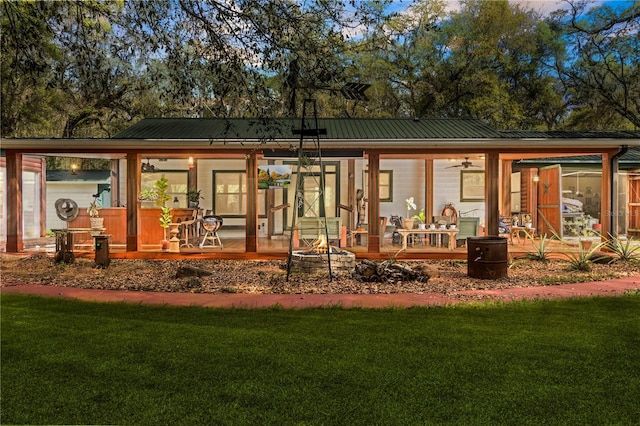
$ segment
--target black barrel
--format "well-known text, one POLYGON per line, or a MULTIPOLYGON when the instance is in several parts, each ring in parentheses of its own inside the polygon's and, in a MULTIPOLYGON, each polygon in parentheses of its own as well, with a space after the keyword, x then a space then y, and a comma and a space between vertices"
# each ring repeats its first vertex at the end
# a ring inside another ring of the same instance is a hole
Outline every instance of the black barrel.
POLYGON ((508 256, 507 239, 502 237, 492 236, 485 236, 481 237, 471 237, 467 238, 468 269, 468 276, 473 278, 486 279, 495 279, 502 278, 507 276, 508 256))
POLYGON ((95 263, 96 265, 104 268, 108 267, 110 263, 109 252, 109 239, 112 235, 103 234, 99 235, 93 236, 94 240, 95 252, 95 263))

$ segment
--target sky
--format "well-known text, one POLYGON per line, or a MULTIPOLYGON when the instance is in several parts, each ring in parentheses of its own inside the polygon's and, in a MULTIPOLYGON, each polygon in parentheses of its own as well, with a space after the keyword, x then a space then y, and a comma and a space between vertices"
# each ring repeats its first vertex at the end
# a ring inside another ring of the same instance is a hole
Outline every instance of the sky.
MULTIPOLYGON (((509 3, 514 4, 519 4, 526 8, 536 10, 542 12, 544 15, 556 10, 567 7, 567 3, 563 0, 509 0, 509 3)), ((620 4, 628 4, 633 2, 630 0, 595 0, 592 5, 595 6, 606 3, 611 4, 619 3, 620 4)), ((399 0, 394 2, 393 10, 401 10, 407 7, 410 2, 399 0)), ((459 0, 444 0, 448 5, 448 10, 455 10, 459 4, 459 0)))

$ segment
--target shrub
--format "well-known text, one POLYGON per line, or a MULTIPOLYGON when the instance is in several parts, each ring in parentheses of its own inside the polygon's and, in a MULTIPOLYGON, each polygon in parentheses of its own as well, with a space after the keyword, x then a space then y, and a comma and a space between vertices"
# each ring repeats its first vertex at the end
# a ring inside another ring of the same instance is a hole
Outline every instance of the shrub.
POLYGON ((619 260, 628 261, 636 261, 640 259, 640 242, 635 241, 631 238, 626 239, 626 241, 621 240, 619 237, 615 237, 610 235, 606 247, 610 250, 617 255, 619 260))
POLYGON ((569 270, 589 272, 595 255, 607 242, 599 242, 601 243, 593 244, 587 248, 580 244, 579 243, 577 251, 570 251, 564 254, 567 256, 569 263, 569 270))
POLYGON ((527 258, 526 259, 539 261, 544 262, 548 262, 548 244, 550 240, 546 235, 543 235, 537 243, 532 237, 531 239, 534 250, 534 253, 529 253, 523 257, 527 258))

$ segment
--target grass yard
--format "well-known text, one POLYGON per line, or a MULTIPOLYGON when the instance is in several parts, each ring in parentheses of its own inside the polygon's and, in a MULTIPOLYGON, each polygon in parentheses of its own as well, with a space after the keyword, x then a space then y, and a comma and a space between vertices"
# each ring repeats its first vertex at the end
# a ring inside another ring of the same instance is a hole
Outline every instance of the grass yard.
POLYGON ((407 309, 224 310, 93 303, 6 294, 1 297, 1 424, 279 424, 494 424, 639 424, 640 416, 640 293, 621 297, 407 309))

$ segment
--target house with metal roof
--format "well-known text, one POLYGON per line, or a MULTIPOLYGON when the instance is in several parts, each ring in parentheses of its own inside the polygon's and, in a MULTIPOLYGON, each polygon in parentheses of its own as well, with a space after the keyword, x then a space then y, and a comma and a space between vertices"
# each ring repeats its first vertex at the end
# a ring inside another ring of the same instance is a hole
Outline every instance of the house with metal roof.
MULTIPOLYGON (((193 212, 197 219, 212 213, 225 219, 219 233, 224 247, 200 247, 204 229, 191 226, 189 240, 180 240, 179 255, 255 257, 285 254, 294 235, 296 188, 313 193, 315 184, 308 174, 321 173, 325 184, 323 206, 317 205, 317 214, 338 220, 343 230, 337 242, 362 256, 381 257, 401 250, 401 256, 453 256, 467 234, 499 235, 501 217, 527 217, 536 234, 563 232, 563 172, 547 166, 589 157, 600 171, 600 181, 590 184, 592 194, 598 193, 597 222, 604 235, 640 228, 635 222, 636 190, 632 188, 637 179, 640 132, 499 132, 477 119, 297 119, 151 118, 142 120, 110 139, 2 139, 3 217, 7 252, 24 250, 24 223, 30 219, 22 214, 24 181, 20 172, 26 159, 50 156, 80 156, 110 159, 110 204, 101 210, 113 245, 129 256, 161 253, 162 230, 158 224, 159 208, 140 202, 140 194, 162 177, 168 178, 169 208, 188 216, 188 189, 200 190, 199 208, 193 212), (426 232, 397 236, 401 220, 423 215, 427 224, 473 223, 472 229, 456 229, 457 235, 430 235, 426 232), (298 175, 299 148, 311 128, 323 130, 317 133, 322 162, 314 166, 317 170, 298 175), (291 170, 291 184, 285 187, 260 187, 258 171, 285 166, 291 170), (450 245, 450 239, 462 240, 450 245)), ((78 217, 66 226, 84 229, 88 224, 82 199, 78 217)), ((55 201, 42 196, 39 203, 44 210, 51 208, 55 201)), ((53 227, 45 223, 40 230, 40 234, 53 227)))

